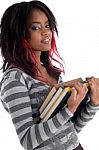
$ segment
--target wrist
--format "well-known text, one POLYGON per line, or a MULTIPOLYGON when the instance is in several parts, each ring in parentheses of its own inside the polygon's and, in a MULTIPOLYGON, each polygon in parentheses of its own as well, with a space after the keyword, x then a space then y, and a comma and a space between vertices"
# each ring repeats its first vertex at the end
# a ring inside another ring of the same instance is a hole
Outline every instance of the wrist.
POLYGON ((71 113, 74 113, 75 111, 76 110, 72 107, 67 105, 66 106, 71 113))
POLYGON ((92 102, 89 103, 93 106, 98 106, 99 104, 99 103, 95 102, 90 101, 92 102))

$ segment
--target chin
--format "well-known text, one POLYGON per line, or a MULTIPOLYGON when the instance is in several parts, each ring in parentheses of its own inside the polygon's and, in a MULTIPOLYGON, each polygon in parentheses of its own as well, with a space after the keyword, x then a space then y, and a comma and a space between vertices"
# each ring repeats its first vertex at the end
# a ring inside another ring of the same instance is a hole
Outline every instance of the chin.
POLYGON ((41 51, 48 51, 52 48, 42 48, 41 51))
POLYGON ((49 51, 51 48, 51 44, 45 44, 46 45, 42 45, 40 48, 45 51, 49 51))
POLYGON ((44 49, 41 51, 49 51, 51 49, 44 49))

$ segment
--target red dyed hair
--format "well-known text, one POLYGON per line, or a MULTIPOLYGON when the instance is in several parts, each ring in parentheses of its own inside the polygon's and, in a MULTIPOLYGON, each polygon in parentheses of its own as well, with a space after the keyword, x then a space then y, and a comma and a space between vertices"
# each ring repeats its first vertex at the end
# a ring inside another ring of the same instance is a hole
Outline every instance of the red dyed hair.
MULTIPOLYGON (((55 72, 56 76, 58 72, 62 73, 61 72, 65 73, 63 64, 60 62, 63 61, 63 60, 59 54, 56 46, 56 43, 53 31, 52 33, 52 40, 51 49, 48 51, 41 52, 41 62, 43 62, 44 66, 45 66, 49 73, 50 75, 51 70, 53 70, 51 74, 52 74, 53 77, 55 72), (58 63, 60 67, 60 68, 55 67, 55 65, 53 65, 52 61, 54 61, 58 63)), ((32 75, 37 75, 37 69, 38 71, 37 64, 35 53, 34 53, 32 48, 28 42, 25 38, 22 38, 22 44, 24 51, 25 49, 24 56, 25 54, 25 59, 32 64, 32 69, 31 67, 32 71, 31 69, 32 72, 28 74, 30 74, 32 73, 32 75)))

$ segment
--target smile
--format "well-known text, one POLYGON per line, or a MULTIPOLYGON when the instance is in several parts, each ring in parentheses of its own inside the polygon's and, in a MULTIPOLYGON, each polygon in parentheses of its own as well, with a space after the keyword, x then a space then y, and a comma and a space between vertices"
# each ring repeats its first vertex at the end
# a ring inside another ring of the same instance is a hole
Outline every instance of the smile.
POLYGON ((45 44, 47 44, 52 40, 50 38, 46 38, 41 41, 41 42, 45 44))

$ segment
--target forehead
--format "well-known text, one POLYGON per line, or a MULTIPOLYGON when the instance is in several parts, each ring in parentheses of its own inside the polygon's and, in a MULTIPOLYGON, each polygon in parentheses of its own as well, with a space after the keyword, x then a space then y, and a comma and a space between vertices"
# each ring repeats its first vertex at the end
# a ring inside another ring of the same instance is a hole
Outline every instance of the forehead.
POLYGON ((36 22, 45 21, 45 23, 48 19, 47 15, 41 10, 39 9, 34 9, 36 10, 31 10, 29 17, 29 22, 36 22))

